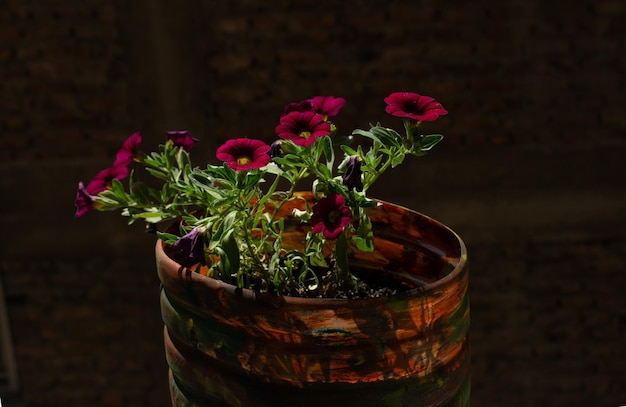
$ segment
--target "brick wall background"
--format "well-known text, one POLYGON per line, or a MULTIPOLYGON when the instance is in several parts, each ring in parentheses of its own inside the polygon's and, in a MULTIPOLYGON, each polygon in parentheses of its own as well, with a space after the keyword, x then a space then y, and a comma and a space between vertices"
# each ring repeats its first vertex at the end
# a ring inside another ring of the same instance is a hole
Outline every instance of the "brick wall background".
POLYGON ((436 97, 451 113, 428 127, 447 136, 437 150, 384 179, 373 195, 414 208, 450 225, 467 241, 472 262, 473 405, 617 405, 626 403, 623 337, 626 333, 626 313, 623 299, 626 245, 625 172, 621 164, 626 148, 626 43, 626 4, 617 0, 465 2, 351 1, 309 0, 180 2, 100 0, 62 1, 5 0, 0 2, 0 216, 3 232, 0 263, 20 382, 15 398, 27 406, 160 406, 168 403, 152 239, 114 214, 92 214, 75 221, 73 203, 77 181, 87 181, 100 169, 108 165, 123 139, 135 130, 143 131, 146 148, 161 141, 166 130, 186 129, 202 140, 193 154, 199 163, 213 159, 214 149, 227 138, 245 136, 271 139, 284 104, 319 94, 344 96, 349 102, 334 122, 346 132, 379 120, 390 127, 397 124, 384 113, 383 97, 395 90, 415 91, 436 97))

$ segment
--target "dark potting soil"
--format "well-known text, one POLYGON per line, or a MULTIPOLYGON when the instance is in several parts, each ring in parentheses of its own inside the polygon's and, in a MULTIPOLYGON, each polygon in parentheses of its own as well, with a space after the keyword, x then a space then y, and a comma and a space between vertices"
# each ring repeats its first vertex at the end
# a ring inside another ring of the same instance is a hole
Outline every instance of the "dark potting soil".
POLYGON ((343 287, 338 284, 334 274, 330 271, 322 277, 320 284, 323 289, 324 295, 318 293, 314 296, 318 298, 358 299, 375 298, 394 295, 399 292, 406 291, 417 287, 416 285, 406 280, 400 279, 388 273, 381 273, 367 272, 362 270, 353 272, 359 279, 355 285, 347 287, 343 287))

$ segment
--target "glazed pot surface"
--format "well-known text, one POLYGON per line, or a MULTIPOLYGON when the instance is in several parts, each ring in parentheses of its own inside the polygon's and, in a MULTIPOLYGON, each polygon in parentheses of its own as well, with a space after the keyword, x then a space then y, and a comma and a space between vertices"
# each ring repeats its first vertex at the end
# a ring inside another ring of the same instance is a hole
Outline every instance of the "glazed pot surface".
MULTIPOLYGON (((356 254, 350 266, 367 269, 369 274, 390 273, 423 285, 388 297, 360 299, 320 299, 289 297, 255 293, 201 275, 179 265, 168 257, 161 241, 156 246, 158 273, 162 282, 161 303, 173 406, 210 405, 241 406, 324 405, 393 406, 469 406, 469 309, 467 252, 461 239, 447 227, 421 214, 392 204, 383 203, 370 211, 376 239, 374 252, 356 254)), ((302 240, 302 230, 293 229, 289 238, 302 240)))

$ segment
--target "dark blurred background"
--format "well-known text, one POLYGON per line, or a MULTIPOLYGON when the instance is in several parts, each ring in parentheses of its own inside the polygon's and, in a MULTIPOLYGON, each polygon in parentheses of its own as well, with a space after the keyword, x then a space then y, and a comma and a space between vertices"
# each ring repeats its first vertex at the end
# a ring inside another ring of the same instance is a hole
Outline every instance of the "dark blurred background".
POLYGON ((0 0, 0 218, 2 229, 0 268, 4 301, 2 307, 2 400, 8 406, 166 406, 168 393, 158 301, 159 289, 153 258, 154 238, 115 213, 92 213, 75 220, 73 204, 78 181, 89 181, 99 169, 109 166, 122 141, 134 131, 142 131, 146 150, 164 140, 166 130, 188 130, 201 141, 192 154, 198 165, 214 160, 215 148, 228 138, 249 136, 271 141, 284 104, 318 95, 342 96, 349 102, 334 121, 344 133, 380 121, 391 128, 401 123, 385 114, 383 98, 393 91, 412 91, 436 97, 451 113, 426 126, 426 131, 445 133, 446 139, 433 152, 385 175, 372 195, 427 213, 456 230, 468 245, 472 264, 472 406, 614 406, 626 404, 626 197, 623 158, 626 147, 626 2, 615 0, 545 1, 450 1, 304 0, 246 1, 66 0, 60 1, 0 0))

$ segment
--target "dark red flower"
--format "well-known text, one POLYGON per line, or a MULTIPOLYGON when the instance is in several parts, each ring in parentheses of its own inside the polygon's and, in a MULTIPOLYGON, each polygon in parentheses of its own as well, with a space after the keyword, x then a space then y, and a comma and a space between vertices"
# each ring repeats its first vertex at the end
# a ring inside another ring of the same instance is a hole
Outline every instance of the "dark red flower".
POLYGON ((312 231, 315 233, 322 233, 325 238, 330 239, 335 239, 339 237, 345 227, 351 223, 352 217, 352 211, 345 204, 345 198, 337 194, 331 194, 321 199, 313 206, 311 220, 312 231))
POLYGON ((312 111, 302 112, 295 111, 280 117, 280 124, 275 128, 276 132, 280 138, 292 140, 296 145, 303 146, 308 146, 314 143, 315 139, 319 137, 330 135, 330 124, 324 120, 323 116, 312 111))
POLYGON ((351 190, 354 189, 359 192, 363 190, 363 185, 361 177, 361 158, 357 156, 351 156, 346 160, 345 167, 345 171, 342 177, 343 184, 351 190))
POLYGON ((205 234, 204 231, 199 228, 194 228, 194 229, 182 237, 171 245, 171 255, 174 260, 184 267, 190 267, 199 263, 203 265, 206 264, 204 238, 205 234))
POLYGON ((329 117, 336 116, 341 108, 345 105, 346 101, 344 98, 331 96, 315 96, 310 101, 312 106, 312 110, 317 113, 322 114, 325 118, 329 117))
POLYGON ((129 173, 128 168, 123 165, 118 165, 100 171, 89 183, 85 188, 86 192, 92 195, 95 195, 109 188, 113 179, 122 179, 127 177, 129 173))
POLYGON ((79 182, 76 197, 75 204, 76 210, 75 217, 79 217, 85 214, 93 208, 93 199, 91 195, 86 190, 82 182, 79 182))
POLYGON ((225 161, 230 168, 239 171, 260 168, 266 165, 271 161, 269 156, 270 146, 259 140, 246 138, 230 139, 217 149, 216 156, 219 160, 225 161))
POLYGON ((291 103, 286 106, 284 110, 284 114, 288 114, 294 111, 303 112, 312 110, 312 105, 310 100, 302 100, 304 101, 291 103))
POLYGON ((172 141, 173 145, 177 147, 182 147, 184 150, 189 151, 192 149, 199 140, 191 135, 188 131, 167 131, 167 137, 169 141, 172 141))
POLYGON ((433 98, 428 96, 423 96, 415 93, 403 92, 397 92, 390 95, 383 100, 387 103, 386 112, 394 116, 407 118, 416 121, 431 121, 435 120, 440 116, 449 113, 442 106, 442 105, 433 98))
POLYGON ((138 155, 138 148, 142 140, 142 138, 139 132, 136 132, 126 139, 121 148, 117 153, 115 161, 113 165, 114 167, 119 166, 126 166, 130 164, 138 155))

